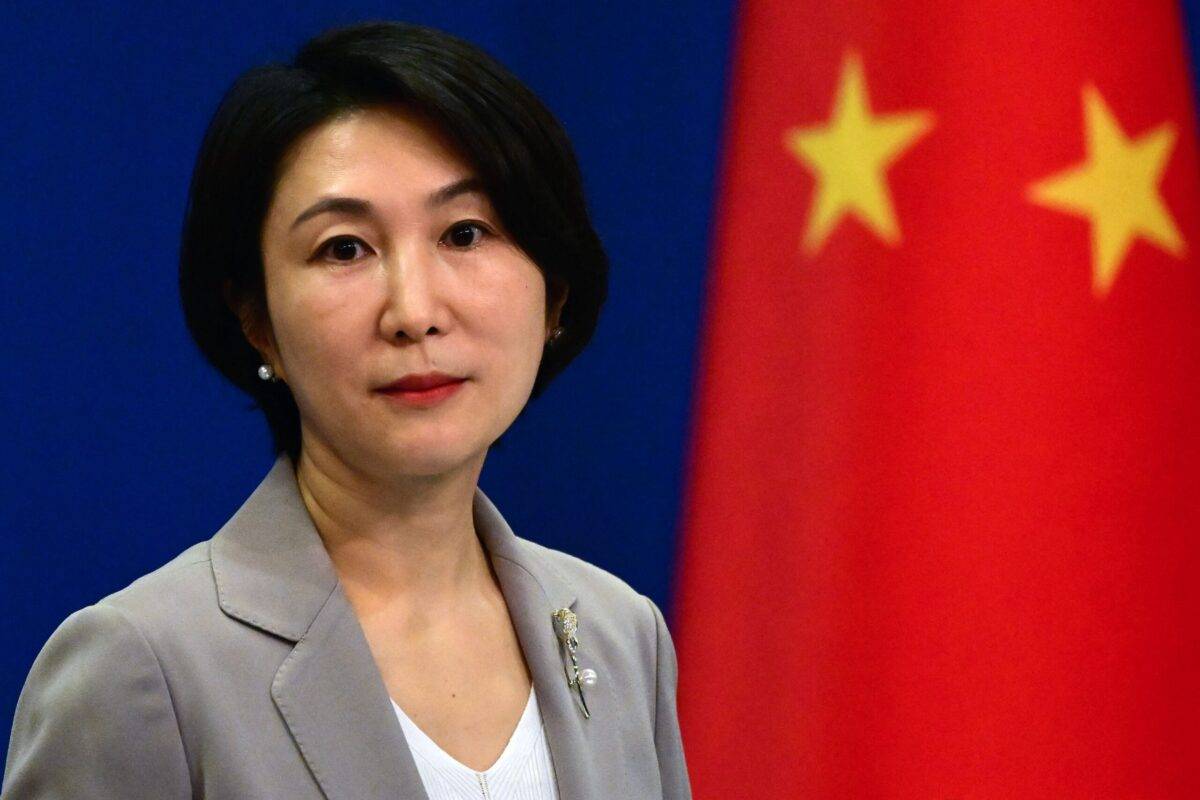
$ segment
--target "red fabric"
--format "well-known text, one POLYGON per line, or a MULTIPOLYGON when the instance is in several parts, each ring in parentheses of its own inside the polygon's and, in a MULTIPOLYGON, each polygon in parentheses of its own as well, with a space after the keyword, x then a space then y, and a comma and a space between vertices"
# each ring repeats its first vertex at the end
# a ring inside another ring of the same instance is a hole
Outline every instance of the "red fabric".
POLYGON ((1005 3, 748 0, 738 21, 692 437, 673 628, 680 661, 679 707, 695 798, 1187 798, 1200 796, 1200 558, 1200 198, 1193 100, 1179 10, 1159 0, 1005 3), (1186 246, 1177 254, 1140 236, 1125 255, 1107 295, 1095 294, 1089 220, 1032 202, 1029 187, 1086 162, 1083 91, 1094 85, 1130 141, 1168 123, 1176 135, 1158 190, 1186 246), (827 124, 849 52, 860 53, 872 114, 930 113, 934 124, 885 170, 901 237, 890 244, 856 218, 843 218, 815 253, 801 249, 817 188, 816 174, 782 144, 787 130, 827 124))

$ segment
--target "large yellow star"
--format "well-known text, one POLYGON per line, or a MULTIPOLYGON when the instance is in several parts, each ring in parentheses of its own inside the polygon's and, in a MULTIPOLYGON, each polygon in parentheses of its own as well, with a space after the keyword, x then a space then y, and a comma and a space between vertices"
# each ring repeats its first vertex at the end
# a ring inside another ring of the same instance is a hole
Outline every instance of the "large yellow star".
POLYGON ((844 217, 851 214, 889 245, 896 245, 901 237, 888 185, 884 173, 913 143, 933 127, 933 116, 928 111, 873 116, 870 110, 862 62, 857 53, 846 54, 830 119, 826 124, 788 129, 784 136, 784 144, 814 175, 818 183, 803 242, 804 250, 811 255, 819 251, 833 230, 844 217))
POLYGON ((1178 257, 1184 254, 1185 242, 1158 190, 1176 139, 1176 130, 1167 122, 1135 139, 1128 139, 1098 90, 1089 84, 1083 91, 1083 100, 1087 158, 1084 163, 1029 186, 1029 197, 1033 202, 1087 218, 1090 222, 1093 266, 1092 289, 1097 296, 1105 296, 1114 281, 1124 258, 1135 240, 1140 237, 1178 257))

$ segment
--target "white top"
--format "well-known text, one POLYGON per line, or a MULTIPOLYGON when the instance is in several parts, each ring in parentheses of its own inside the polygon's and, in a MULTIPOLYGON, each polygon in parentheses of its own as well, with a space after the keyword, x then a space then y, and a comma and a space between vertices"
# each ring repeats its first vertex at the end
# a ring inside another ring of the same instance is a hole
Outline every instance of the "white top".
POLYGON ((393 699, 392 704, 430 800, 559 800, 551 758, 533 687, 522 715, 506 746, 494 764, 482 773, 461 763, 448 754, 418 727, 393 699))

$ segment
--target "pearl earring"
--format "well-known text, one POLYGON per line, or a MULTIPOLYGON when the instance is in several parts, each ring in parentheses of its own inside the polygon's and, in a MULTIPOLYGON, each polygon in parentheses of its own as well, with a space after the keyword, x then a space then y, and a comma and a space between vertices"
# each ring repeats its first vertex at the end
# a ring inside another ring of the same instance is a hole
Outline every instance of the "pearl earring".
POLYGON ((265 381, 270 381, 274 382, 278 380, 275 376, 273 368, 268 364, 262 364, 258 369, 257 373, 260 378, 265 381))

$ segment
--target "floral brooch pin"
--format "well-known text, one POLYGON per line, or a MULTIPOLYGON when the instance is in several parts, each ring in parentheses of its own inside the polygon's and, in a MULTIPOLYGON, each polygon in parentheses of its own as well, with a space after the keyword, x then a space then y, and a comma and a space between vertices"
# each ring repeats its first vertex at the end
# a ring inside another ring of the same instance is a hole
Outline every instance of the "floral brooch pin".
POLYGON ((597 683, 597 673, 591 668, 580 669, 577 656, 578 640, 578 616, 568 608, 561 608, 551 613, 557 637, 565 647, 569 656, 571 665, 569 669, 564 665, 569 689, 575 690, 579 695, 583 713, 585 718, 590 718, 590 714, 583 691, 584 686, 591 687, 597 683))

